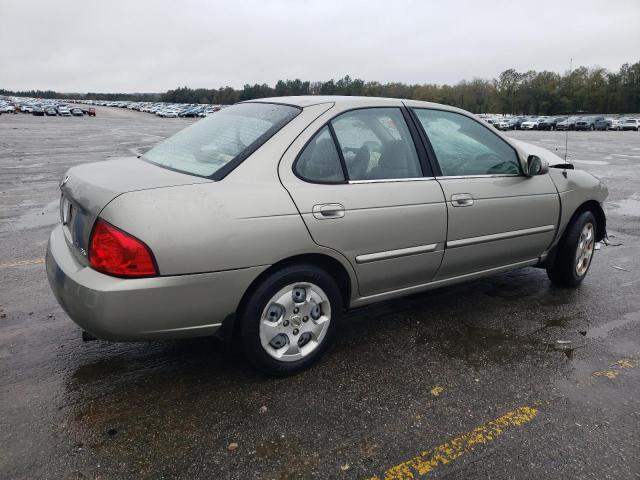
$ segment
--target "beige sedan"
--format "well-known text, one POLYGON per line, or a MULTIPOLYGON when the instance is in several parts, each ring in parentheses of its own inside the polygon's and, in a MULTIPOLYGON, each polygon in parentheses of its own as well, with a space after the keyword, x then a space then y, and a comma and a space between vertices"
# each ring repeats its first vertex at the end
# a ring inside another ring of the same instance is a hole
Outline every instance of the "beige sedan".
POLYGON ((221 110, 169 138, 139 158, 115 159, 71 168, 61 182, 61 221, 50 236, 46 268, 53 292, 70 317, 85 331, 85 337, 121 341, 212 335, 239 336, 250 361, 268 374, 285 375, 307 367, 323 353, 339 326, 344 310, 526 266, 546 267, 551 281, 562 286, 578 286, 587 274, 597 241, 605 237, 605 217, 601 205, 608 191, 599 179, 566 163, 551 152, 509 138, 468 112, 442 105, 397 99, 310 96, 266 99, 242 103, 221 110))

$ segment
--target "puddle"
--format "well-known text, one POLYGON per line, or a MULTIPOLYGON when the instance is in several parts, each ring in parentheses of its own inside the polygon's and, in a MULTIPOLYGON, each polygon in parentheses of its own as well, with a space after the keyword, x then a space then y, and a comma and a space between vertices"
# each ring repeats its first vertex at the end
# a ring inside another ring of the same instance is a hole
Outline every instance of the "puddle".
POLYGON ((631 158, 635 159, 640 158, 640 156, 638 155, 619 154, 618 154, 611 154, 612 156, 626 158, 631 158))
POLYGON ((609 165, 610 163, 605 161, 595 160, 572 160, 572 163, 584 164, 591 165, 609 165))
POLYGON ((640 200, 637 195, 633 195, 632 197, 624 199, 619 202, 611 203, 611 204, 616 210, 617 214, 633 216, 640 216, 640 200))
POLYGON ((623 318, 606 323, 598 327, 593 328, 588 330, 586 336, 588 338, 603 338, 608 336, 610 332, 617 328, 624 326, 630 323, 640 321, 640 312, 635 312, 633 313, 625 314, 623 318))
POLYGON ((564 316, 553 318, 548 320, 541 329, 542 330, 555 327, 562 328, 566 328, 567 324, 571 322, 575 318, 564 316))
POLYGON ((507 363, 521 360, 528 355, 536 353, 541 354, 549 350, 554 350, 547 343, 535 338, 519 335, 499 329, 487 328, 463 324, 456 328, 450 328, 437 332, 431 332, 418 336, 417 341, 425 343, 434 343, 441 347, 444 353, 448 356, 465 359, 471 363, 476 363, 480 360, 485 360, 497 363, 507 363))
POLYGON ((16 230, 33 229, 56 224, 59 220, 59 200, 57 199, 41 207, 33 208, 18 217, 10 223, 10 228, 16 230))

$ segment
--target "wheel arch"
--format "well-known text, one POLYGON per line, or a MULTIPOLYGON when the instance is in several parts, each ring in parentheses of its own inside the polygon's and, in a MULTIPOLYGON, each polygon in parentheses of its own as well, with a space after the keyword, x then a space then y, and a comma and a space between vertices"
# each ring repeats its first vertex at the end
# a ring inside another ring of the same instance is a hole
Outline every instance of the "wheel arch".
POLYGON ((344 309, 348 308, 351 302, 351 296, 354 289, 357 289, 357 285, 353 285, 353 279, 346 267, 338 260, 327 254, 315 253, 310 253, 291 256, 274 263, 256 277, 247 288, 242 296, 234 313, 225 318, 218 334, 225 339, 232 339, 238 337, 240 329, 240 322, 235 321, 240 315, 247 299, 259 284, 263 282, 266 278, 274 272, 286 267, 293 265, 312 265, 322 269, 328 273, 336 282, 340 290, 344 309))
POLYGON ((596 219, 596 241, 602 241, 606 236, 606 217, 600 203, 595 200, 589 200, 582 203, 576 208, 571 216, 564 226, 561 233, 553 246, 548 253, 546 259, 539 264, 537 267, 546 268, 554 262, 559 249, 565 237, 567 230, 574 220, 585 211, 589 211, 593 213, 596 219))
POLYGON ((594 200, 590 200, 581 204, 574 212, 567 226, 571 224, 577 216, 586 211, 591 211, 594 215, 596 219, 596 241, 602 241, 606 236, 606 217, 604 212, 600 203, 594 200))

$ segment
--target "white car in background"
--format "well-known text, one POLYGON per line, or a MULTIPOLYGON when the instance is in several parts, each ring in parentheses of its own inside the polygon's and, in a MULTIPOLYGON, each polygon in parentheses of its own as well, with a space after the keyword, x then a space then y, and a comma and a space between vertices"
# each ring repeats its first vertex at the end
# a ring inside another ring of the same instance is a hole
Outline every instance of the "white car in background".
POLYGON ((58 114, 58 115, 63 116, 71 116, 71 112, 69 108, 66 106, 60 106, 57 108, 58 114))
POLYGON ((177 118, 178 116, 178 111, 173 109, 162 109, 164 110, 160 110, 155 114, 163 118, 177 118))
POLYGON ((625 130, 631 130, 640 131, 640 119, 632 118, 628 118, 619 124, 619 129, 624 131, 625 130))
POLYGON ((531 130, 538 129, 539 124, 542 118, 531 118, 521 123, 521 129, 524 130, 531 130))
POLYGON ((499 130, 501 130, 505 131, 510 129, 510 121, 508 118, 504 118, 493 122, 495 127, 496 126, 499 130))

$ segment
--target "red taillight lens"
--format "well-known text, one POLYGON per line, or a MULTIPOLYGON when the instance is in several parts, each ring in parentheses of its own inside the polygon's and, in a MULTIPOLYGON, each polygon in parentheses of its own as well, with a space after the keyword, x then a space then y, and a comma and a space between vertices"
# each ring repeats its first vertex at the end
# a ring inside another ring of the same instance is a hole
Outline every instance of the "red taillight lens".
POLYGON ((110 275, 122 277, 145 277, 159 275, 155 260, 151 251, 143 242, 103 220, 98 218, 91 234, 89 253, 89 265, 94 269, 110 275))

